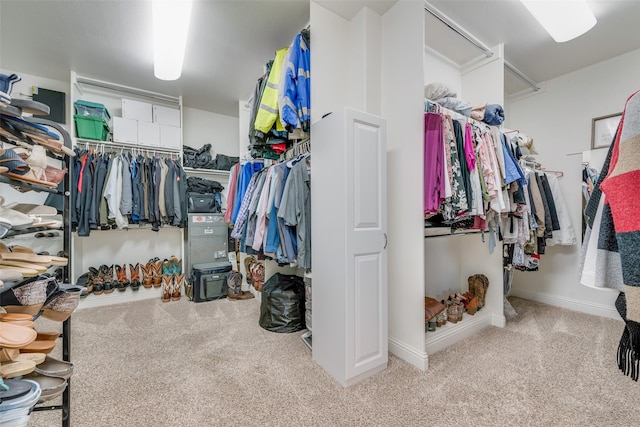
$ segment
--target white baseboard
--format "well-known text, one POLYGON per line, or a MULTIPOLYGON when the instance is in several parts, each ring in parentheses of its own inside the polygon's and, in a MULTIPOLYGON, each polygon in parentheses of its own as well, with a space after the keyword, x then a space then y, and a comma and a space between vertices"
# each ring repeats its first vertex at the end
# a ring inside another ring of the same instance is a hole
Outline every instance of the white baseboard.
POLYGON ((388 342, 389 351, 396 356, 419 369, 425 372, 428 368, 428 356, 426 352, 413 348, 402 342, 393 338, 389 337, 388 342))
POLYGON ((439 328, 434 332, 426 332, 426 339, 425 350, 426 354, 433 354, 446 348, 453 344, 462 340, 493 324, 494 317, 490 311, 478 311, 475 315, 463 314, 463 320, 454 324, 450 322, 439 328))
MULTIPOLYGON (((156 298, 160 299, 162 294, 162 286, 155 288, 145 288, 141 286, 138 291, 133 292, 129 286, 124 292, 116 290, 109 294, 105 294, 97 295, 91 294, 86 297, 81 299, 77 309, 78 310, 103 306, 156 298)), ((183 293, 182 298, 187 298, 183 293)))
POLYGON ((617 311, 613 305, 594 303, 593 302, 558 296, 554 296, 540 293, 517 289, 513 289, 509 295, 546 304, 569 309, 585 313, 614 319, 615 320, 621 320, 619 313, 617 311))

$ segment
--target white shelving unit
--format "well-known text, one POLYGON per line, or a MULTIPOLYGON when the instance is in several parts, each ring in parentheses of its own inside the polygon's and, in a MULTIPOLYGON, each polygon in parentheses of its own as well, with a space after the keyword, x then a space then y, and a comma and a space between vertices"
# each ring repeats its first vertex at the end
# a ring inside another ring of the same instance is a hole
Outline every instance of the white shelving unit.
MULTIPOLYGON (((87 271, 90 266, 95 267, 101 265, 146 263, 150 258, 157 257, 162 259, 174 256, 184 259, 184 247, 183 230, 173 226, 162 226, 158 232, 154 232, 148 227, 131 224, 127 230, 91 230, 90 236, 80 238, 74 233, 72 241, 72 253, 76 255, 72 277, 72 281, 87 271)), ((144 90, 79 75, 72 71, 70 80, 71 84, 69 108, 69 117, 73 118, 75 111, 74 102, 79 99, 104 104, 112 118, 122 116, 122 99, 130 99, 164 107, 176 108, 180 110, 180 124, 184 123, 182 98, 144 90)), ((72 121, 71 130, 73 145, 82 148, 86 146, 127 149, 134 153, 153 156, 157 154, 174 156, 179 159, 182 155, 182 126, 180 130, 180 148, 172 148, 157 146, 146 146, 108 141, 100 141, 78 138, 72 121)), ((80 302, 81 307, 89 307, 160 297, 162 287, 147 289, 142 287, 136 293, 128 289, 124 292, 115 291, 111 294, 89 295, 80 302)))
POLYGON ((184 167, 185 172, 190 175, 200 175, 208 177, 215 177, 223 179, 228 180, 231 171, 222 170, 204 169, 198 168, 184 167))

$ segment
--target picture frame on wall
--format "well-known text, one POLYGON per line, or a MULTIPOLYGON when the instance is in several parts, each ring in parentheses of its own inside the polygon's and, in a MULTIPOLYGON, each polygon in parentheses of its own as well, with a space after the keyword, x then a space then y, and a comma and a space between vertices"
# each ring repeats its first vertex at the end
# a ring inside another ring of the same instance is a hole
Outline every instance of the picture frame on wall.
POLYGON ((613 141, 614 136, 622 116, 622 112, 599 117, 597 117, 592 119, 592 127, 591 148, 592 150, 597 149, 606 148, 610 146, 613 141))

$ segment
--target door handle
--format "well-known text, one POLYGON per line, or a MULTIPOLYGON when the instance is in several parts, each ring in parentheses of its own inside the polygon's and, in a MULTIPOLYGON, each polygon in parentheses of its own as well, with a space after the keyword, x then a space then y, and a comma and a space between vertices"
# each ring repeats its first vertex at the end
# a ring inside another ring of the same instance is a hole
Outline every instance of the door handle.
POLYGON ((383 249, 386 249, 388 241, 386 231, 384 234, 383 232, 385 241, 383 249))

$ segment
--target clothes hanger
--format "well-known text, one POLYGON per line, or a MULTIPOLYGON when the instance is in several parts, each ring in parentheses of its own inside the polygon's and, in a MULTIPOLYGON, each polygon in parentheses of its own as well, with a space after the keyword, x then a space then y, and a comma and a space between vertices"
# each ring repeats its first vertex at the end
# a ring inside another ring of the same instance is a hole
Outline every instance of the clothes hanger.
POLYGON ((540 171, 547 173, 551 173, 555 175, 559 178, 563 177, 564 175, 565 174, 561 171, 549 170, 545 168, 541 168, 540 171))

